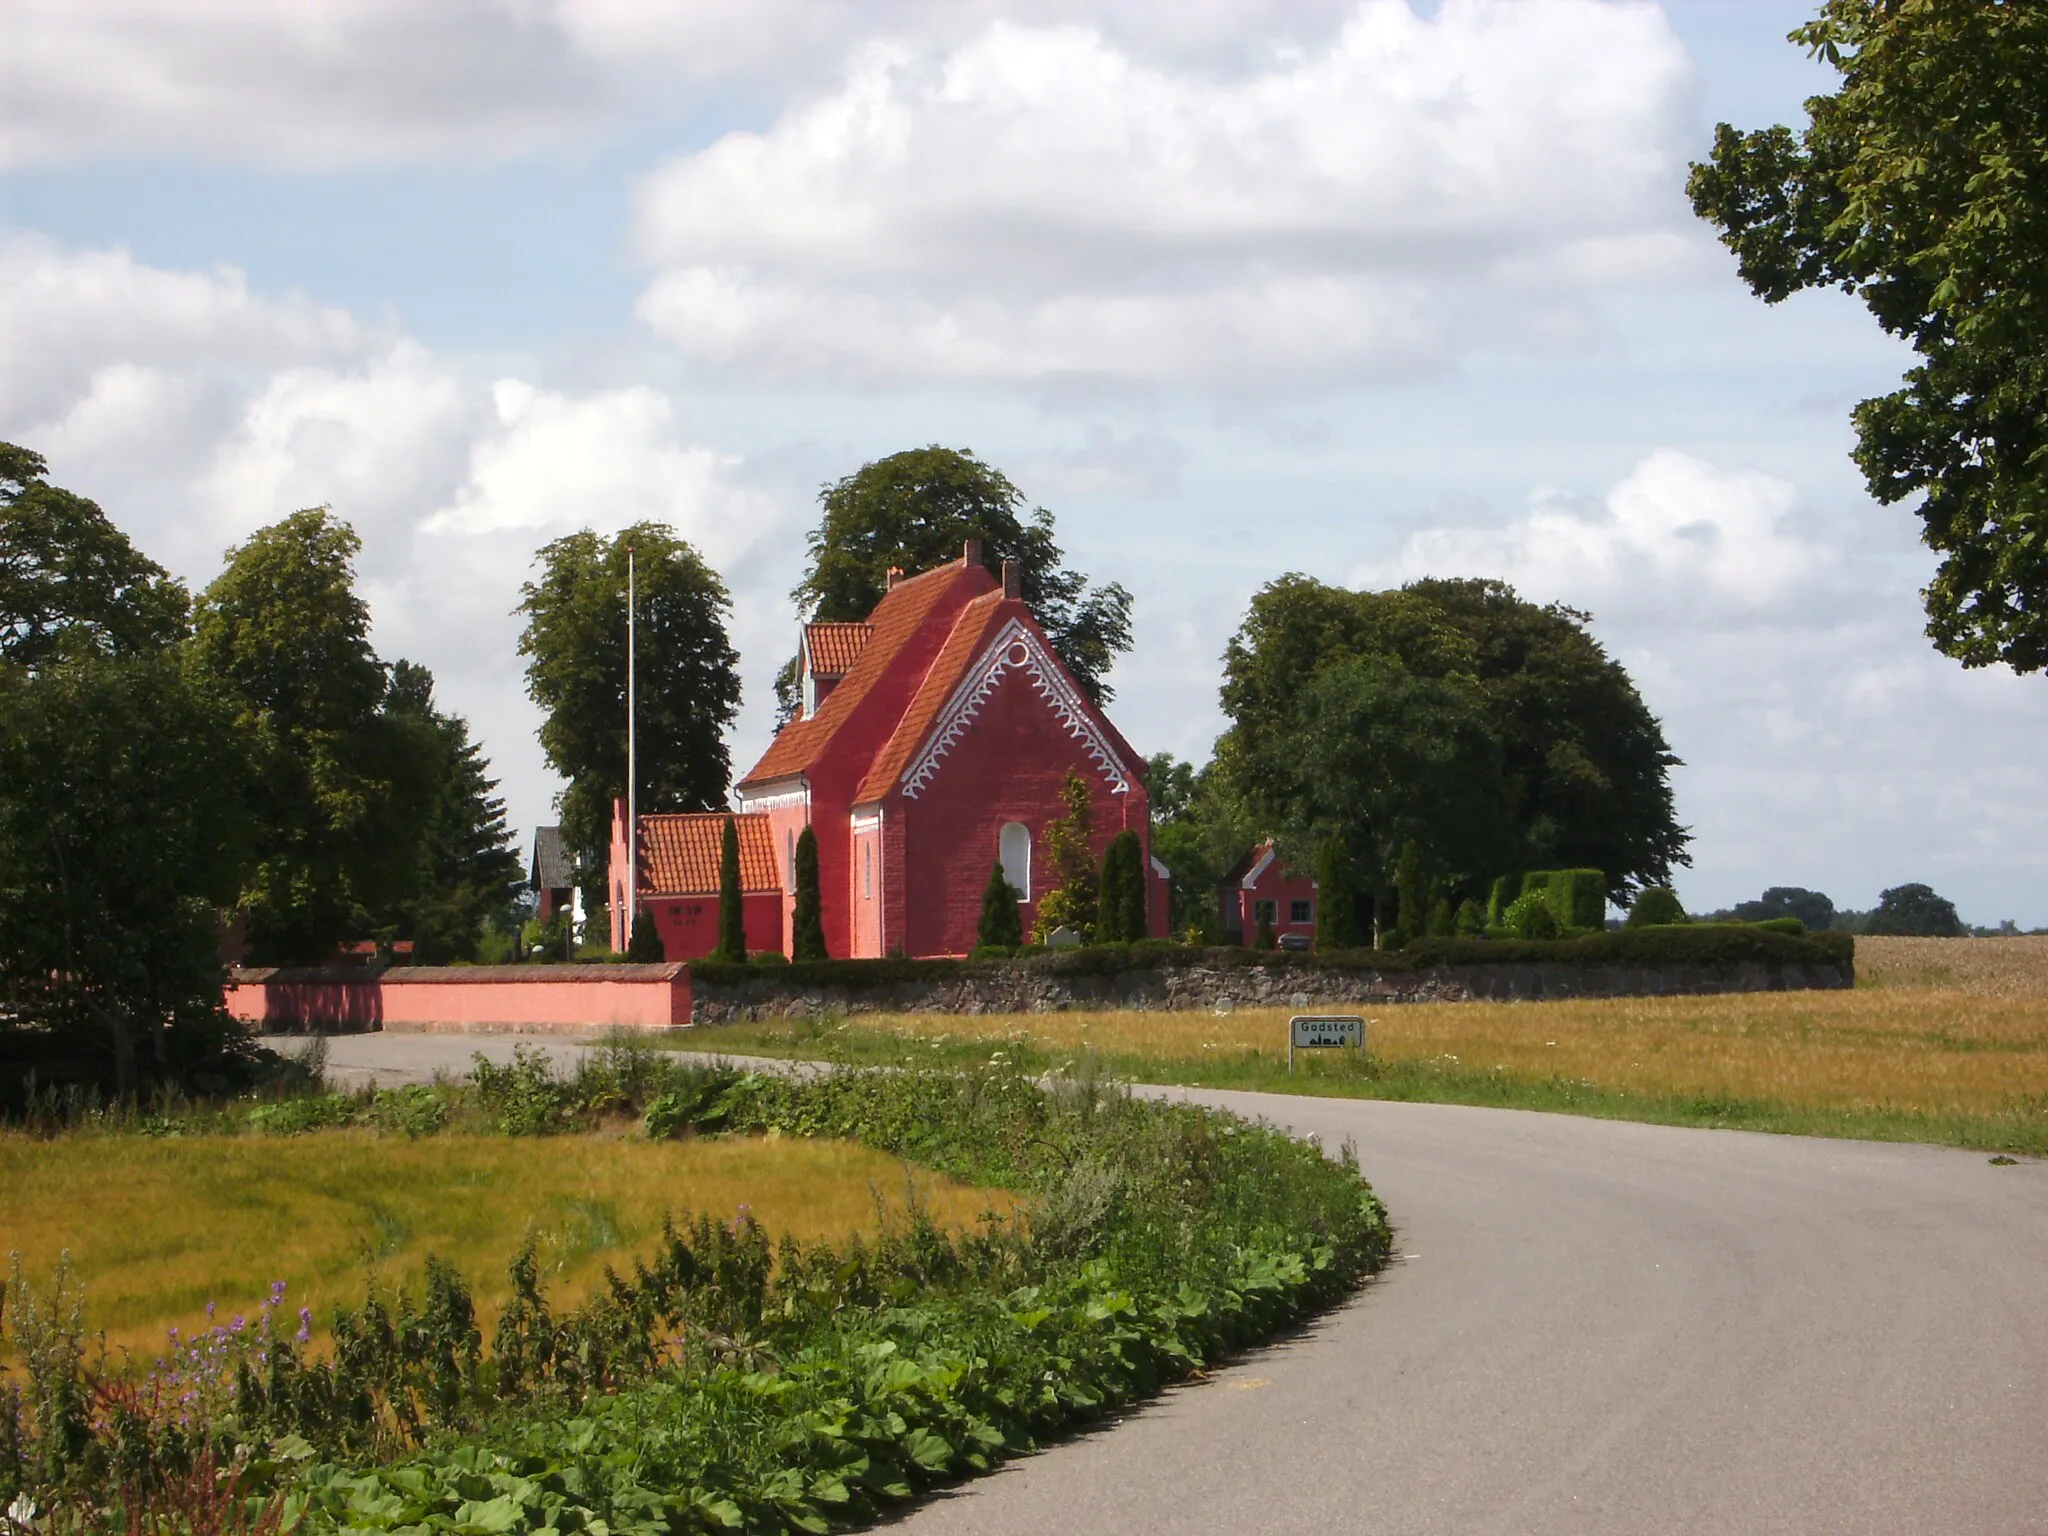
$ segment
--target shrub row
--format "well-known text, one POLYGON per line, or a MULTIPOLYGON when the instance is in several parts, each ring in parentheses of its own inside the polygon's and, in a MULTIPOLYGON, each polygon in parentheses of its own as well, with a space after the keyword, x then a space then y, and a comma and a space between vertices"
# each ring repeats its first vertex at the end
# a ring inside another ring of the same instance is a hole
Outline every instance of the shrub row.
MULTIPOLYGON (((1157 940, 1052 951, 1026 948, 1013 958, 832 960, 797 964, 776 971, 777 984, 860 989, 984 974, 993 967, 1022 966, 1054 976, 1111 976, 1134 970, 1176 968, 1373 971, 1391 974, 1443 966, 1542 965, 1690 968, 1744 963, 1842 965, 1853 961, 1853 936, 1837 933, 1798 934, 1776 924, 1690 924, 1605 931, 1568 939, 1535 941, 1433 937, 1414 940, 1400 950, 1290 951, 1184 945, 1157 940)), ((708 985, 731 986, 758 979, 761 972, 742 966, 692 962, 692 976, 708 985)))
POLYGON ((76 1311, 12 1277, 1 1308, 29 1388, 18 1404, 0 1400, 0 1509, 64 1511, 72 1529, 522 1532, 818 1531, 883 1514, 927 1486, 978 1472, 1335 1301, 1385 1260, 1389 1229, 1349 1150, 1334 1164, 1313 1147, 1217 1112, 1138 1101, 1084 1080, 1042 1090, 997 1056, 980 1072, 837 1073, 808 1081, 687 1065, 643 1052, 611 1051, 565 1082, 537 1055, 406 1096, 316 1095, 302 1114, 249 1114, 262 1134, 313 1134, 342 1123, 426 1136, 455 1124, 534 1136, 575 1130, 630 1109, 653 1137, 766 1133, 853 1137, 950 1173, 1023 1192, 1021 1212, 957 1234, 918 1218, 870 1243, 777 1245, 750 1219, 669 1224, 657 1250, 575 1310, 551 1307, 529 1251, 512 1262, 513 1295, 487 1335, 461 1275, 431 1260, 423 1295, 373 1296, 333 1320, 326 1343, 238 1329, 134 1378, 87 1365, 76 1311))

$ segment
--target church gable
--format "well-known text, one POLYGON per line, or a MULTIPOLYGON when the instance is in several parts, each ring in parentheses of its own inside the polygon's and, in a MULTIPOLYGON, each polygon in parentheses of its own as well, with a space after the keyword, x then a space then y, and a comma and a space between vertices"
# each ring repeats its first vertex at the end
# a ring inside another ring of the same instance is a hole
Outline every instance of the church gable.
POLYGON ((896 733, 861 786, 857 800, 868 804, 898 788, 906 799, 917 800, 939 774, 947 756, 1005 681, 1029 687, 1056 723, 1056 729, 1077 742, 1102 775, 1112 794, 1129 794, 1133 777, 1128 747, 1088 701, 1015 599, 1005 602, 997 592, 969 605, 896 733))

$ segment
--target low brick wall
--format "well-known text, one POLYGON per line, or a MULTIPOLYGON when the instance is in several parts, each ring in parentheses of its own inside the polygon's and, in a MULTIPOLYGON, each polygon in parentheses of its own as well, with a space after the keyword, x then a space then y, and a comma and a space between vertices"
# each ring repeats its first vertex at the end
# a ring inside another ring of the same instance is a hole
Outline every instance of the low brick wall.
POLYGON ((225 1001, 232 1016, 262 1031, 525 1032, 578 1032, 609 1029, 652 1030, 685 1027, 691 1023, 691 979, 686 964, 517 966, 353 968, 247 969, 231 973, 225 1001))
POLYGON ((1449 965, 1397 970, 1181 965, 1131 969, 1107 974, 1059 975, 1036 965, 996 963, 965 968, 950 976, 850 984, 798 985, 772 968, 739 982, 695 978, 692 1018, 697 1024, 864 1013, 1020 1013, 1096 1009, 1206 1010, 1236 1007, 1320 1008, 1443 1001, 1522 1000, 1847 988, 1853 985, 1853 964, 1742 961, 1716 965, 1659 967, 1545 964, 1449 965))

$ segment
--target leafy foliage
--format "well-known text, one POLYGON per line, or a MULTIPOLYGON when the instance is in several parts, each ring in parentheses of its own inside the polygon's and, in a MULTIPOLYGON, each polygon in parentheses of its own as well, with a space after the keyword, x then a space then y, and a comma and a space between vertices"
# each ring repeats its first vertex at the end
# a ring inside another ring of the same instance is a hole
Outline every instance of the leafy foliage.
POLYGON ((1884 331, 1910 342, 1920 359, 1899 390, 1855 407, 1856 459, 1872 495, 1887 505, 1918 497, 1924 542, 1943 558, 1924 596, 1936 647, 1973 667, 2001 661, 2024 673, 2048 666, 2048 273, 2040 259, 2048 244, 2048 10, 1999 0, 1826 0, 1817 17, 1791 35, 1841 76, 1835 92, 1810 97, 1803 131, 1776 126, 1747 133, 1721 123, 1709 161, 1694 166, 1688 189, 1696 212, 1717 226, 1752 291, 1772 304, 1808 287, 1837 287, 1860 296, 1884 331))
POLYGON ((1081 935, 1084 944, 1093 938, 1099 906, 1099 880, 1092 847, 1092 806, 1088 783, 1070 767, 1060 792, 1069 814, 1045 826, 1044 851, 1053 886, 1038 898, 1033 938, 1041 943, 1055 930, 1064 926, 1081 935))
POLYGON ((31 675, 0 663, 0 1000, 0 1068, 5 1068, 9 1036, 41 1070, 133 1090, 141 1078, 175 1078, 220 1054, 230 1037, 222 1011, 218 908, 233 904, 247 862, 251 829, 243 806, 248 770, 227 709, 189 677, 174 653, 109 659, 84 655, 31 675))
POLYGON ((1969 932, 1958 916, 1954 903, 1940 896, 1925 884, 1910 883, 1882 891, 1878 905, 1863 921, 1863 932, 1872 935, 1961 936, 1969 932))
POLYGON ((1153 855, 1172 872, 1172 931, 1193 934, 1205 942, 1222 943, 1224 931, 1217 890, 1226 872, 1257 839, 1256 827, 1226 776, 1212 762, 1199 770, 1162 752, 1148 761, 1146 784, 1151 807, 1153 855))
POLYGON ((640 811, 706 811, 723 807, 731 769, 724 733, 736 717, 741 695, 736 655, 726 631, 730 600, 724 584, 688 543, 665 526, 642 522, 609 539, 588 529, 553 541, 538 552, 539 578, 522 587, 520 653, 527 658, 527 693, 545 714, 539 737, 549 765, 569 783, 561 799, 563 837, 593 874, 585 905, 600 905, 612 803, 626 793, 627 739, 626 705, 628 552, 634 552, 638 601, 636 683, 640 811))
POLYGON ((146 655, 180 641, 187 633, 190 603, 186 590, 158 565, 141 554, 93 501, 47 483, 43 456, 13 444, 0 442, 0 662, 35 671, 65 659, 146 655))
POLYGON ((513 1295, 488 1333, 459 1274, 430 1263, 423 1292, 376 1296, 335 1318, 326 1350, 260 1323, 140 1379, 99 1376, 83 1361, 83 1321, 14 1275, 3 1314, 33 1367, 0 1488, 116 1523, 217 1464, 239 1467, 238 1508, 302 1530, 415 1528, 490 1531, 816 1530, 874 1518, 928 1487, 989 1468, 1337 1300, 1386 1258, 1389 1229, 1349 1150, 1334 1164, 1315 1147, 1212 1111, 1135 1101, 1079 1079, 1045 1092, 997 1059, 977 1073, 845 1073, 804 1081, 658 1062, 639 1052, 609 1052, 571 1081, 555 1081, 534 1057, 474 1075, 470 1095, 532 1109, 509 1130, 569 1129, 559 1105, 587 1115, 641 1105, 649 1135, 748 1133, 848 1136, 1029 1197, 1025 1213, 958 1235, 916 1217, 872 1243, 776 1245, 751 1217, 669 1223, 656 1250, 580 1308, 556 1309, 530 1249, 512 1261, 513 1295))
POLYGON ((1675 822, 1667 771, 1676 761, 1626 675, 1583 630, 1584 614, 1524 602, 1498 581, 1426 581, 1392 592, 1351 592, 1293 574, 1260 590, 1227 650, 1223 704, 1233 723, 1218 745, 1218 765, 1258 826, 1306 863, 1330 837, 1342 837, 1380 927, 1388 927, 1399 851, 1412 839, 1421 847, 1425 878, 1445 895, 1478 895, 1485 870, 1537 868, 1562 856, 1606 869, 1614 894, 1667 877, 1670 864, 1685 861, 1686 834, 1675 822))
POLYGON ((1689 920, 1675 892, 1667 887, 1651 887, 1639 892, 1629 909, 1626 924, 1629 928, 1683 924, 1689 920))
MULTIPOLYGON (((959 559, 966 539, 981 540, 985 565, 996 574, 1005 558, 1019 560, 1024 601, 1059 657, 1086 693, 1099 704, 1113 696, 1103 679, 1118 656, 1131 648, 1131 595, 1115 582, 1091 588, 1086 577, 1063 566, 1051 514, 1040 507, 1024 518, 1025 497, 1006 477, 968 452, 933 445, 884 457, 823 488, 819 497, 824 517, 809 537, 810 567, 790 596, 808 620, 863 622, 885 594, 891 567, 913 574, 959 559)), ((785 715, 794 710, 796 675, 792 664, 777 685, 785 715)))

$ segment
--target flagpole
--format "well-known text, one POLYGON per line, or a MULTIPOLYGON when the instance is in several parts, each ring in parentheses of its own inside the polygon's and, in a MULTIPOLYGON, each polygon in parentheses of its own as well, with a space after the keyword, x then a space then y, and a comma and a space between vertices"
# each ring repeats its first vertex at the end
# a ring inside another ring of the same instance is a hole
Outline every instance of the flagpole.
POLYGON ((636 568, 634 546, 628 546, 628 572, 629 576, 628 609, 627 685, 626 694, 628 734, 627 796, 628 878, 625 896, 625 925, 626 947, 630 948, 636 914, 638 865, 637 820, 636 659, 636 568))

